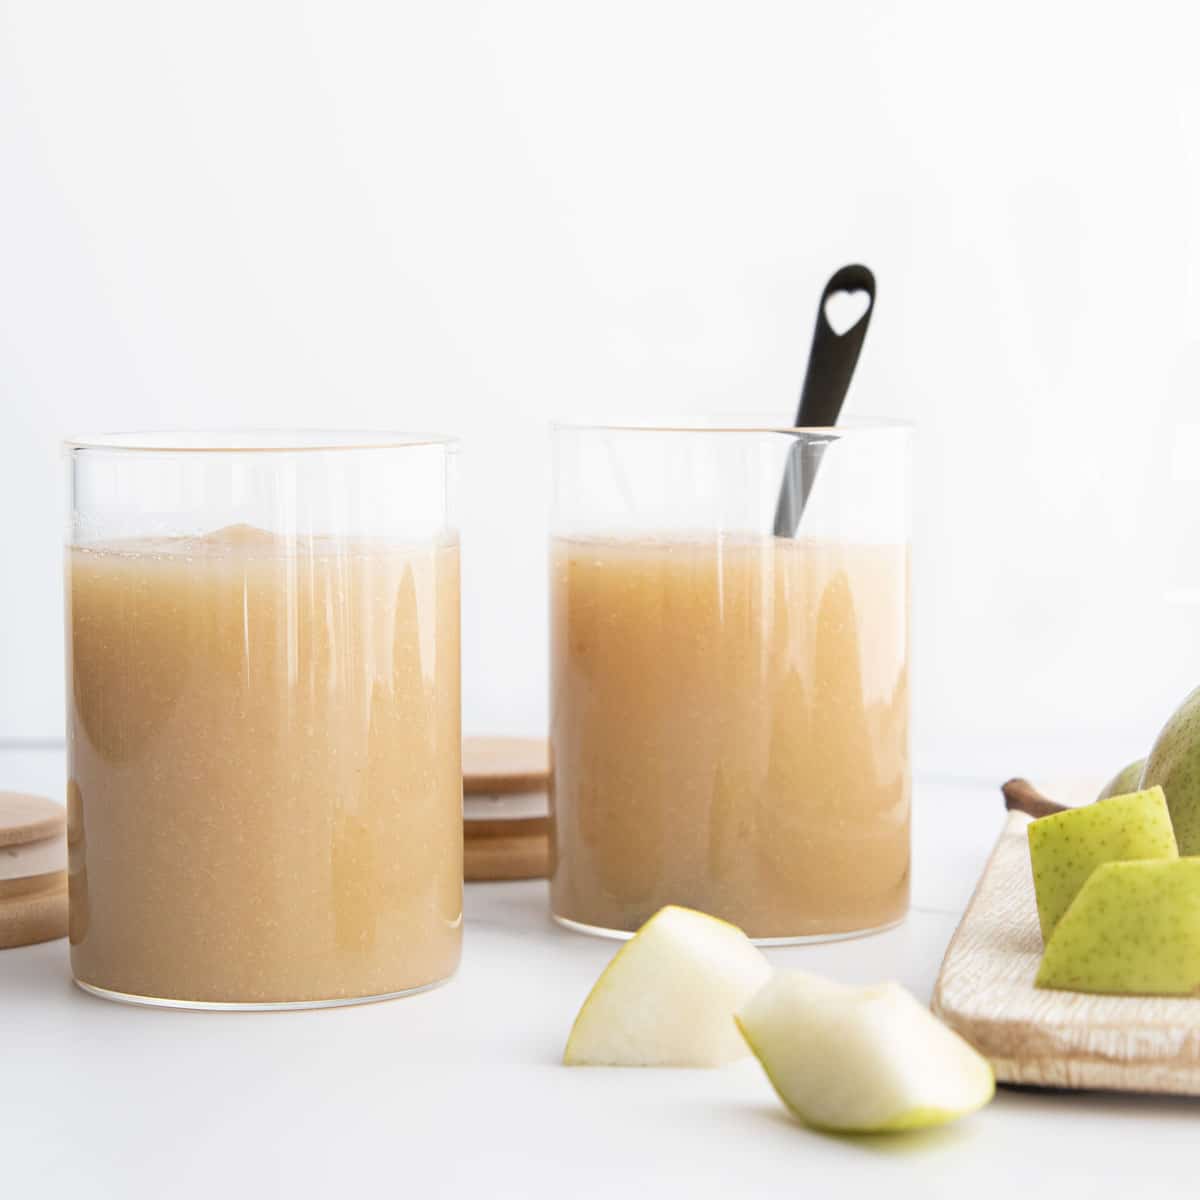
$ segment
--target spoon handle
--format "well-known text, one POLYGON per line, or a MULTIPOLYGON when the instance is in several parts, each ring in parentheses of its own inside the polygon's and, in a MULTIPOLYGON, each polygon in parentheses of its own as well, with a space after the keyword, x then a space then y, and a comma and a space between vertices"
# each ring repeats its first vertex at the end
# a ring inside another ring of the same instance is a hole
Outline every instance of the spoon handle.
MULTIPOLYGON (((810 353, 795 424, 802 428, 832 426, 836 424, 858 360, 875 305, 876 287, 874 275, 865 265, 853 264, 841 268, 830 277, 820 298, 810 353), (839 334, 830 325, 826 311, 828 299, 837 292, 864 292, 868 299, 867 308, 851 328, 839 334)), ((812 488, 825 442, 799 439, 792 446, 777 505, 774 526, 775 536, 794 537, 805 504, 812 488)))
POLYGON ((812 348, 802 389, 796 424, 801 427, 830 426, 836 424, 860 354, 875 304, 876 286, 874 275, 866 266, 856 264, 843 267, 831 276, 821 295, 812 342, 812 348), (826 311, 827 302, 835 293, 864 291, 868 298, 867 308, 855 324, 839 335, 830 325, 826 311))

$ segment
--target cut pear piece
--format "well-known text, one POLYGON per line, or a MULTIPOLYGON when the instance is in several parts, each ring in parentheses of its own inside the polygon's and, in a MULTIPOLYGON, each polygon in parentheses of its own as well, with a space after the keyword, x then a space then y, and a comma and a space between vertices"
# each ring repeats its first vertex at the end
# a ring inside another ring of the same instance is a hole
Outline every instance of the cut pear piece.
POLYGON ((1038 819, 1028 826, 1028 840, 1040 923, 1044 941, 1048 943, 1056 925, 1094 870, 1103 863, 1114 861, 1178 858, 1178 850, 1162 788, 1154 787, 1144 791, 1113 797, 1038 819))
POLYGON ((845 1132, 885 1132, 915 1129, 942 1124, 983 1107, 995 1093, 994 1075, 990 1063, 896 983, 856 989, 797 972, 777 973, 737 1016, 738 1024, 785 1105, 800 1119, 815 1128, 845 1132))
POLYGON ((732 1014, 767 981, 772 971, 763 955, 736 926, 688 908, 669 906, 659 910, 613 958, 595 984, 577 1016, 565 1048, 565 1065, 716 1067, 745 1056, 748 1051, 735 1026, 732 1014))
POLYGON ((1096 869, 1058 924, 1044 952, 1036 982, 1038 987, 1101 993, 1147 995, 1187 995, 1200 993, 1200 858, 1185 857, 1174 860, 1111 862, 1096 869))

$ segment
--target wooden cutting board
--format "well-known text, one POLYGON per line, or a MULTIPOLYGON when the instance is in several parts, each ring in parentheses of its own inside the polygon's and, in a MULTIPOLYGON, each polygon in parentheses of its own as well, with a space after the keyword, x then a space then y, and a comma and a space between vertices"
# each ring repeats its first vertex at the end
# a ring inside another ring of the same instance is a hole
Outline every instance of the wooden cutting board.
POLYGON ((1119 997, 1037 989, 1033 986, 1042 950, 1027 844, 1028 816, 1012 812, 946 954, 933 995, 933 1011, 991 1060, 999 1081, 1034 1086, 1200 1095, 1200 998, 1119 997))

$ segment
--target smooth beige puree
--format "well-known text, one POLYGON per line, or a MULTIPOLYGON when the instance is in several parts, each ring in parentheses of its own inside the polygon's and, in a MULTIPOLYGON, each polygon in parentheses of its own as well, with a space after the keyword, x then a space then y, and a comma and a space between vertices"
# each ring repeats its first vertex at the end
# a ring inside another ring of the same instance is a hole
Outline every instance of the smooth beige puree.
POLYGON ((552 546, 553 911, 562 918, 608 929, 632 931, 665 903, 690 906, 729 919, 754 937, 795 937, 870 929, 900 920, 908 904, 910 829, 907 547, 748 537, 722 540, 557 540, 552 546))
POLYGON ((141 539, 70 548, 67 555, 72 965, 77 979, 103 988, 145 997, 240 1003, 305 1001, 383 995, 427 984, 452 974, 460 954, 462 854, 459 682, 458 545, 399 545, 326 539, 292 542, 244 525, 196 538, 141 539))

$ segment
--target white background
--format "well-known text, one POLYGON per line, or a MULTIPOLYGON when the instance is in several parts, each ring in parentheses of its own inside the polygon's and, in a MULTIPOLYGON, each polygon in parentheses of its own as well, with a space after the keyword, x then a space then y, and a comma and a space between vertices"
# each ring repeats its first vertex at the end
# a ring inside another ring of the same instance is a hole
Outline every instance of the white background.
POLYGON ((862 259, 878 273, 880 297, 849 411, 912 418, 919 426, 916 564, 917 760, 934 769, 1028 770, 1065 747, 1099 772, 1139 752, 1200 670, 1200 84, 1194 61, 1199 25, 1187 3, 1109 5, 619 0, 398 3, 0 1, 0 740, 62 736, 59 437, 79 429, 239 425, 433 428, 464 434, 465 720, 467 731, 539 731, 545 723, 545 421, 613 415, 793 411, 819 288, 836 265, 862 259))

